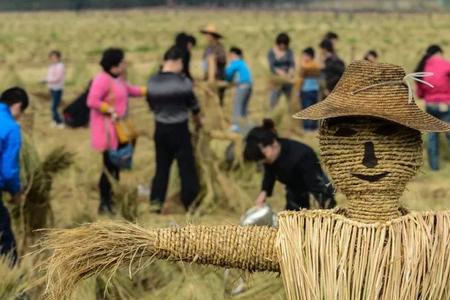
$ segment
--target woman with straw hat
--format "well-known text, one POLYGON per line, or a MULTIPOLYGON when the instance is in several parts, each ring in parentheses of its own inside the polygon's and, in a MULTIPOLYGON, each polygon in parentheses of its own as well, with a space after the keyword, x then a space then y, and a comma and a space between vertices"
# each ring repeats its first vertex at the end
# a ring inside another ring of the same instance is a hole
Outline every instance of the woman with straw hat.
MULTIPOLYGON (((217 80, 224 80, 225 76, 226 56, 226 51, 224 47, 220 41, 223 37, 218 31, 215 25, 209 24, 204 28, 199 31, 205 36, 208 45, 204 52, 203 57, 203 61, 204 79, 209 82, 213 82, 217 80)), ((222 87, 218 89, 219 102, 222 107, 224 103, 225 88, 222 87)))
POLYGON ((71 230, 58 230, 48 234, 44 249, 52 251, 52 255, 45 265, 47 269, 47 293, 58 300, 67 295, 81 279, 96 275, 103 270, 114 270, 120 265, 128 266, 147 257, 150 261, 155 258, 186 261, 247 270, 281 272, 288 299, 450 299, 450 211, 424 212, 410 212, 400 206, 399 199, 408 183, 416 174, 422 163, 422 142, 420 132, 439 132, 450 131, 449 125, 422 111, 412 97, 412 82, 427 74, 405 74, 402 68, 394 65, 358 61, 351 63, 334 90, 325 100, 298 113, 296 118, 322 120, 320 131, 320 147, 323 161, 336 186, 347 198, 346 207, 330 210, 308 210, 283 212, 278 215, 280 228, 231 226, 192 226, 145 230, 135 225, 119 223, 98 223, 71 230))

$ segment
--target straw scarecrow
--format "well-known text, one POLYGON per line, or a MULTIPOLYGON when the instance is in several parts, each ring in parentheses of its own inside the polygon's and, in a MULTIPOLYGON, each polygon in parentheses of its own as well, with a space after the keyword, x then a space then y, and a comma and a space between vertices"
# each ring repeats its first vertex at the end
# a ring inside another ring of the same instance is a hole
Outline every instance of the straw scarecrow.
POLYGON ((450 127, 420 110, 412 99, 411 81, 428 74, 413 74, 405 76, 403 69, 394 65, 370 63, 359 61, 351 64, 333 92, 323 101, 297 114, 297 118, 323 119, 320 134, 320 146, 324 163, 333 179, 335 185, 347 198, 347 207, 330 210, 283 212, 279 214, 279 228, 228 226, 192 226, 147 230, 131 224, 119 223, 97 223, 70 230, 55 230, 43 241, 44 249, 51 250, 52 255, 46 263, 47 293, 48 298, 64 299, 79 281, 104 271, 113 271, 120 266, 142 265, 156 258, 192 262, 253 271, 281 272, 288 299, 450 299, 450 212, 409 212, 400 206, 399 199, 407 183, 417 172, 422 162, 422 147, 420 131, 449 131, 450 127))

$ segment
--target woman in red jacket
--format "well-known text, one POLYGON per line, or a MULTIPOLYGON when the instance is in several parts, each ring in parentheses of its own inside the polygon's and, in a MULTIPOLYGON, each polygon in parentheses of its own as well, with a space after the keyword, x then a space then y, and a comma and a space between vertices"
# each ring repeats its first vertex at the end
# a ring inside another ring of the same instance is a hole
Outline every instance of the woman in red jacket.
MULTIPOLYGON (((433 73, 433 75, 422 79, 429 83, 433 86, 433 88, 419 82, 417 88, 417 93, 419 97, 424 99, 426 104, 426 111, 430 114, 450 124, 450 62, 444 59, 442 48, 438 45, 430 45, 425 54, 419 63, 415 71, 418 72, 428 72, 433 73)), ((427 148, 428 154, 428 160, 431 170, 439 170, 439 133, 428 133, 428 140, 427 148)), ((448 150, 450 154, 450 134, 446 133, 446 137, 448 142, 448 150)))

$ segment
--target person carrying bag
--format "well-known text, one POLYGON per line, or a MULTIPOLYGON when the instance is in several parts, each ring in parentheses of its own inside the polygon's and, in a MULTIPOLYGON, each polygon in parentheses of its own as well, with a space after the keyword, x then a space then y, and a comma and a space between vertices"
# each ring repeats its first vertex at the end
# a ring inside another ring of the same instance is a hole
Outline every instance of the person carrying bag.
POLYGON ((102 153, 103 159, 103 167, 99 181, 100 199, 99 213, 113 213, 112 194, 111 184, 108 177, 109 175, 119 181, 120 169, 130 169, 136 137, 135 131, 132 126, 127 116, 129 104, 129 97, 137 97, 146 95, 146 88, 129 85, 123 78, 126 72, 127 65, 124 59, 124 52, 120 49, 111 48, 104 51, 100 64, 103 69, 94 79, 87 98, 87 104, 90 109, 90 120, 91 140, 92 148, 96 151, 102 153))

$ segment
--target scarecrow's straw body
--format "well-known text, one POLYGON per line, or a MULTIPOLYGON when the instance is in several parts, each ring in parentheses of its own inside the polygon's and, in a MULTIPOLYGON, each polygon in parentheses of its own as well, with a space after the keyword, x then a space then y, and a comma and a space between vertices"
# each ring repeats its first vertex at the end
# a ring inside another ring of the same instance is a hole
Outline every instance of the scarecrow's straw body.
POLYGON ((367 224, 351 220, 333 211, 318 211, 284 212, 279 215, 279 233, 277 243, 279 252, 281 271, 288 300, 309 300, 332 299, 336 300, 377 299, 450 299, 450 211, 430 213, 412 213, 387 222, 367 224))
POLYGON ((146 230, 128 223, 107 222, 82 226, 75 229, 50 231, 43 243, 43 250, 50 250, 53 254, 45 264, 47 280, 47 296, 51 299, 64 299, 68 297, 77 283, 81 280, 100 273, 104 271, 113 273, 118 267, 125 266, 130 268, 130 276, 133 265, 139 268, 150 262, 155 258, 191 262, 252 271, 279 271, 279 266, 275 248, 276 230, 268 227, 212 226, 191 226, 150 230, 146 230))

